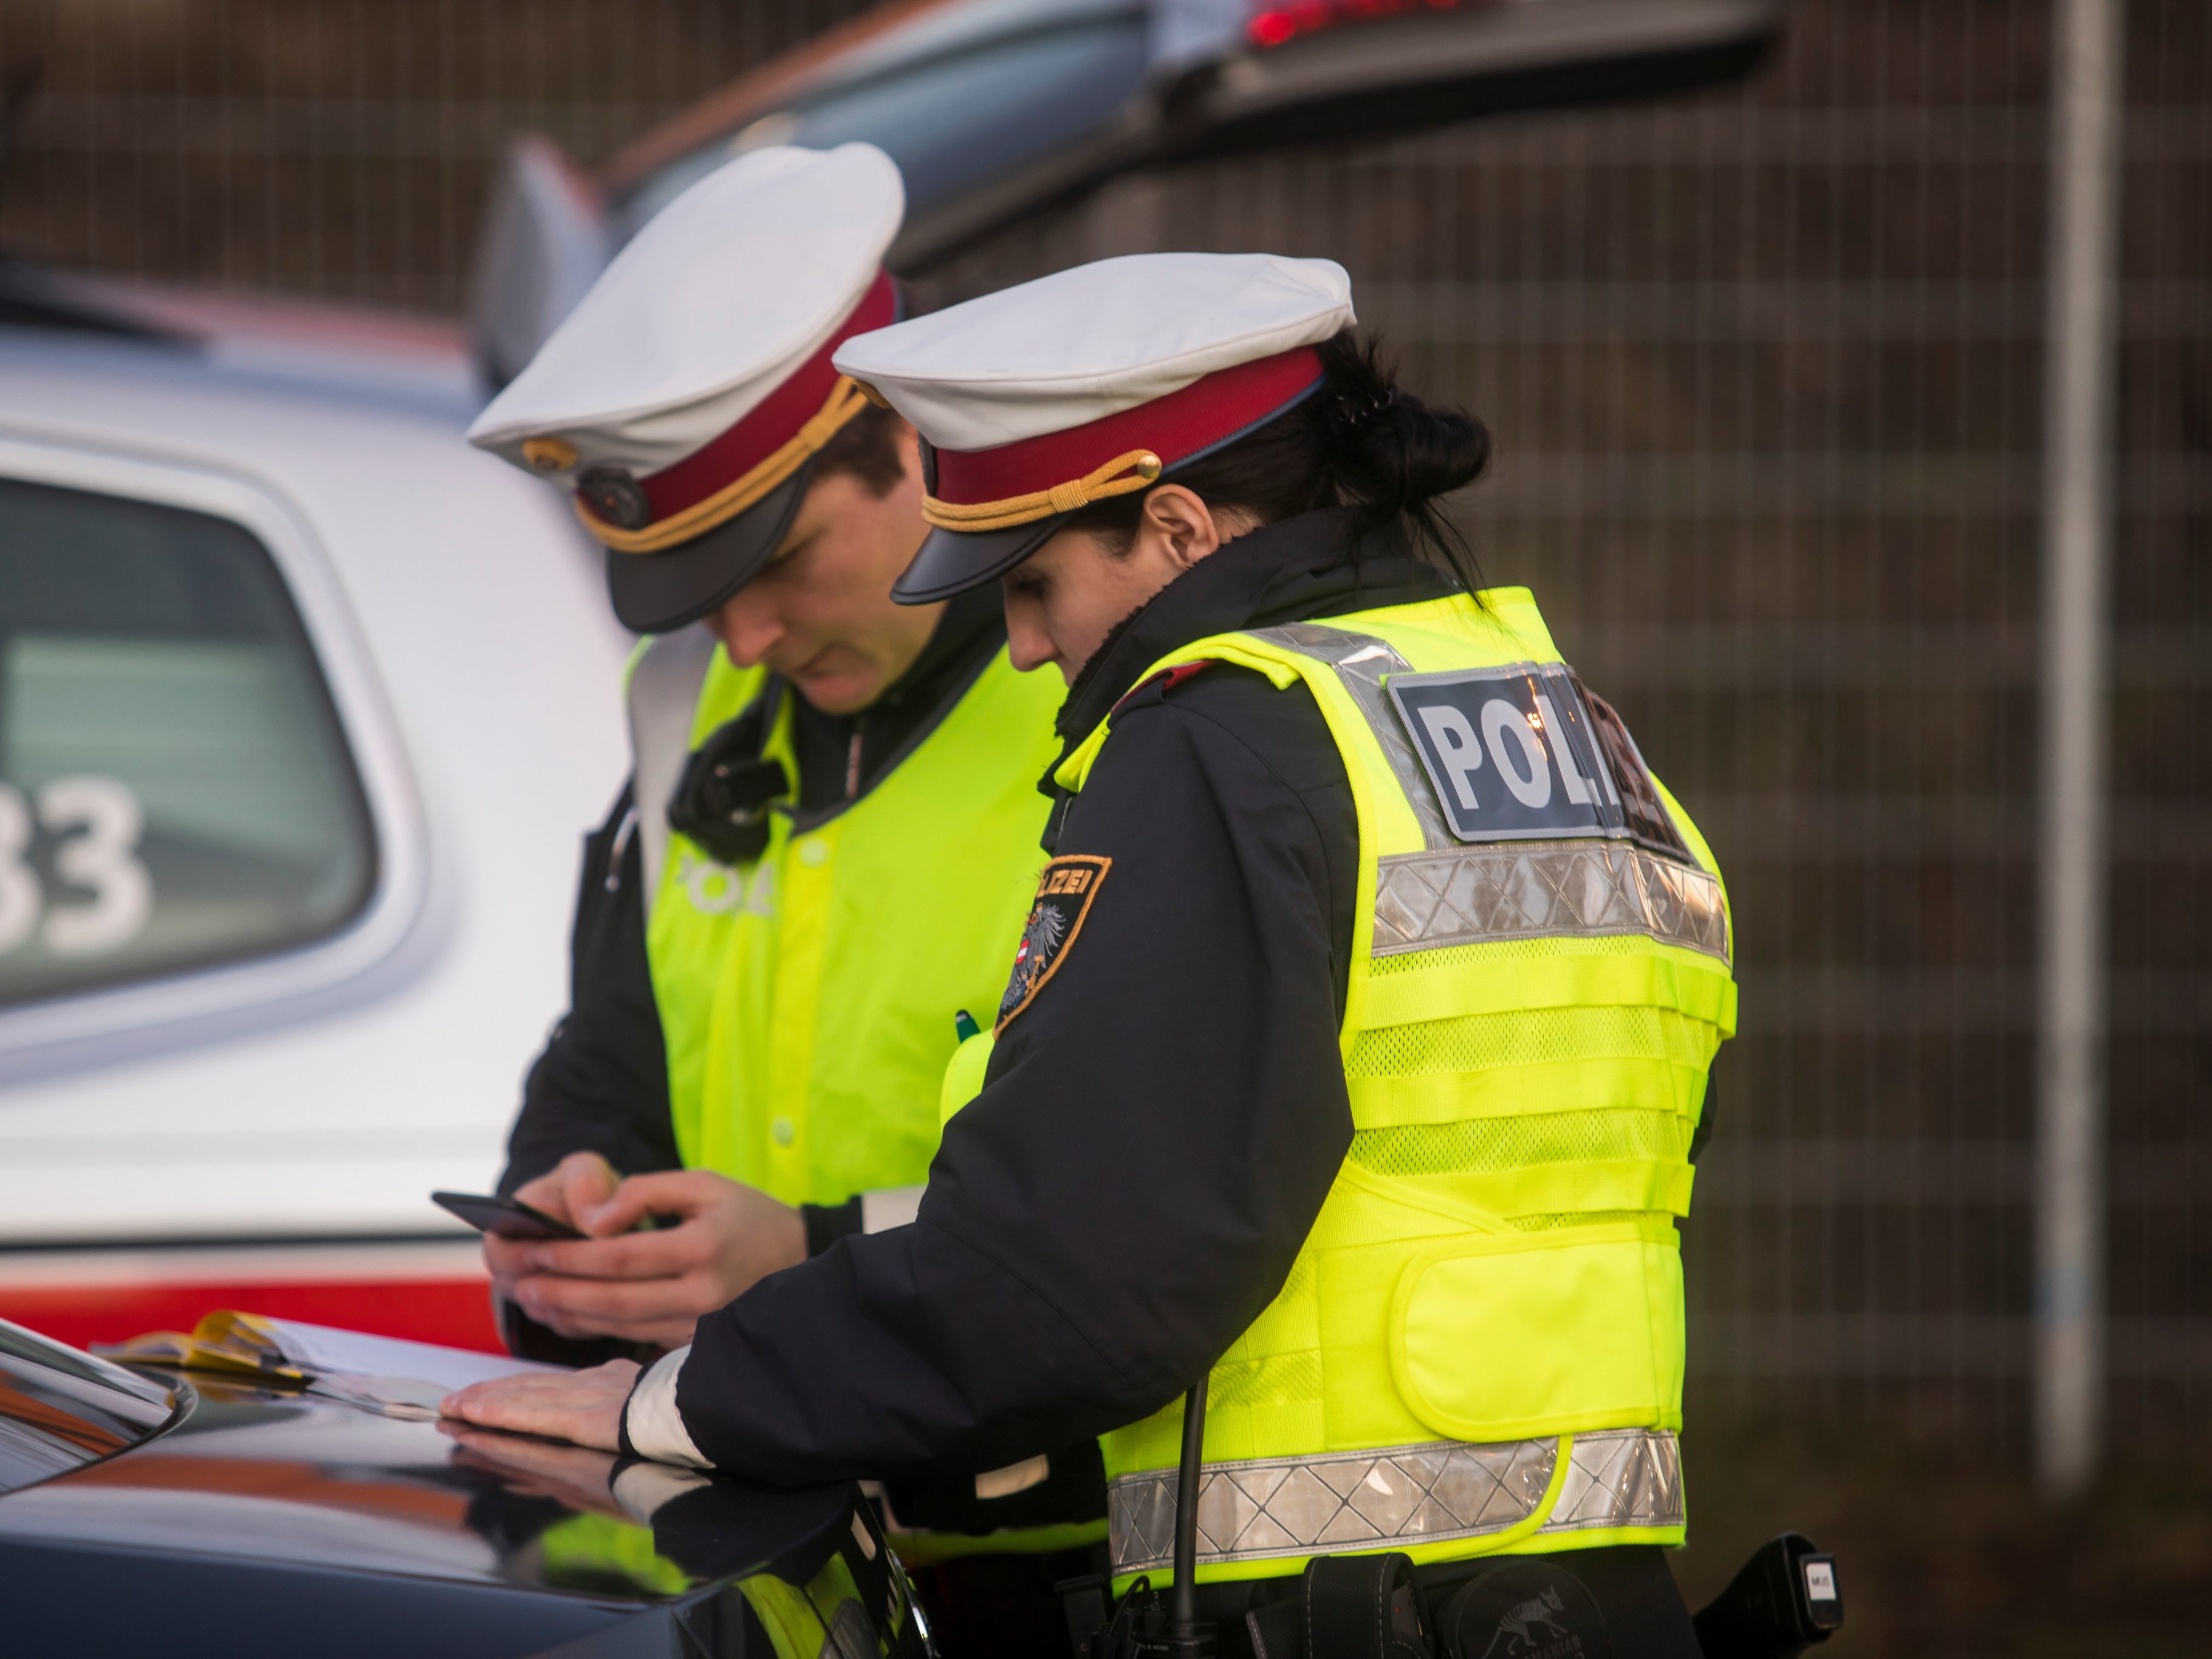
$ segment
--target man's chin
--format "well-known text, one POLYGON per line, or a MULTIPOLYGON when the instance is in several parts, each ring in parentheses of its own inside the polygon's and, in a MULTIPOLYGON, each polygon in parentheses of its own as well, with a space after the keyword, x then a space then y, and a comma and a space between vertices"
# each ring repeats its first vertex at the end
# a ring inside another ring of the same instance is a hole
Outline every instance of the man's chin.
POLYGON ((843 673, 830 672, 816 675, 796 674, 790 677, 794 690, 814 708, 827 714, 841 716, 859 713, 870 706, 880 690, 871 678, 843 673))

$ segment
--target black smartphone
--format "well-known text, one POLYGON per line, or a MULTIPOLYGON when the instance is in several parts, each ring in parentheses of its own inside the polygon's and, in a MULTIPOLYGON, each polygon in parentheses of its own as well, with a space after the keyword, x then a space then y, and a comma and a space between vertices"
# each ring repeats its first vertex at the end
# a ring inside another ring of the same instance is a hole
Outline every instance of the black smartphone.
POLYGON ((431 1200, 477 1230, 505 1238, 532 1241, 583 1239, 588 1237, 581 1231, 516 1199, 506 1196, 440 1191, 430 1194, 431 1200))

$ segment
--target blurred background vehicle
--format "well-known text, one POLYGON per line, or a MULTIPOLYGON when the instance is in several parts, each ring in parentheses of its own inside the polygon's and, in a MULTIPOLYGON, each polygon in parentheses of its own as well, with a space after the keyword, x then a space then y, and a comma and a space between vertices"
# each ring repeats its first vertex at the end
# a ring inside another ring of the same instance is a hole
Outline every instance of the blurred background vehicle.
POLYGON ((647 1469, 610 1484, 611 1455, 514 1437, 464 1432, 459 1446, 430 1422, 382 1417, 297 1388, 235 1376, 117 1366, 0 1321, 0 1631, 11 1653, 105 1655, 157 1651, 180 1659, 225 1659, 241 1652, 307 1652, 325 1659, 475 1659, 548 1653, 570 1659, 734 1659, 766 1654, 922 1656, 908 1589, 856 1487, 770 1492, 713 1478, 647 1469))
MULTIPOLYGON (((1803 1525, 1847 1564, 1853 1620, 1828 1651, 2195 1654, 2211 1582, 2212 1158, 2200 1106, 2212 1093, 2212 8, 2176 0, 2087 7, 2119 20, 2102 361, 2113 388, 2104 513, 2111 531, 2104 852, 2091 984, 2106 1002, 2101 1128, 2078 1170, 2106 1246, 2086 1281, 2041 1275, 2037 1243, 2046 1022, 2040 1000, 2046 648, 2047 417, 2063 28, 2080 0, 1801 0, 1747 76, 1642 101, 1252 149, 1118 173, 1071 198, 1054 179, 999 229, 965 231, 914 267, 937 303, 1089 258, 1151 248, 1270 249, 1340 258, 1413 383, 1463 400, 1493 425, 1499 461, 1461 514, 1492 578, 1537 586, 1570 658, 1603 684, 1714 841, 1740 920, 1743 1025, 1717 1069, 1719 1120, 1685 1239, 1692 1304, 1689 1455, 1699 1522, 1677 1569, 1695 1602, 1780 1524, 1803 1525), (2036 1478, 2040 1334, 2068 1310, 2097 1307, 2089 1461, 2062 1499, 2036 1478)), ((52 263, 124 276, 400 309, 452 329, 493 268, 477 256, 518 135, 542 134, 590 210, 571 281, 607 258, 610 203, 801 97, 762 90, 680 127, 787 52, 809 64, 868 10, 856 0, 67 0, 0 7, 0 82, 41 58, 45 84, 15 118, 0 205, 0 241, 52 263)), ((520 1050, 481 1122, 509 1109, 520 1050)))
POLYGON ((1739 76, 1771 46, 1783 19, 1778 0, 897 0, 874 7, 715 91, 587 171, 542 134, 522 138, 509 153, 488 215, 471 301, 472 337, 488 375, 500 384, 517 373, 614 252, 670 199, 731 156, 765 145, 875 143, 899 163, 908 190, 908 217, 888 263, 910 278, 998 229, 1094 190, 1115 176, 1200 157, 1409 131, 1530 106, 1560 107, 1673 91, 1739 76))

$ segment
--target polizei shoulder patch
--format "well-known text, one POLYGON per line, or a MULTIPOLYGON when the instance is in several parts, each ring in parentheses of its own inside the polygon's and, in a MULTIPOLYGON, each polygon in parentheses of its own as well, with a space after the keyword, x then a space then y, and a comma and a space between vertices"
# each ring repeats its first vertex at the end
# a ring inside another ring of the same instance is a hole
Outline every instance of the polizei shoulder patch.
POLYGON ((1029 1005, 1073 946, 1092 902, 1111 867, 1111 858, 1091 855, 1069 855, 1054 859, 1043 871, 999 1012, 994 1033, 1002 1032, 1008 1023, 1029 1005))

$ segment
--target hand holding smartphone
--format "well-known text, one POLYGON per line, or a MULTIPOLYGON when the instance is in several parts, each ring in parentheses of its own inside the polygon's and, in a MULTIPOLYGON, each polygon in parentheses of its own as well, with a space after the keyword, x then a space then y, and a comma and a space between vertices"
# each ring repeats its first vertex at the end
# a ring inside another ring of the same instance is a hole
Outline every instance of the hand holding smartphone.
POLYGON ((473 1194, 440 1191, 430 1194, 431 1200, 477 1230, 504 1238, 526 1241, 580 1240, 588 1237, 580 1231, 515 1198, 494 1194, 473 1194))

